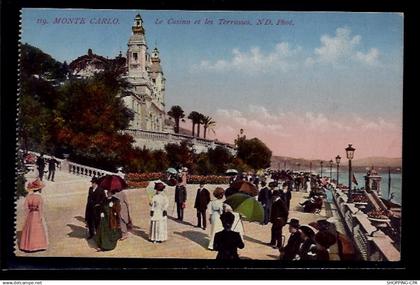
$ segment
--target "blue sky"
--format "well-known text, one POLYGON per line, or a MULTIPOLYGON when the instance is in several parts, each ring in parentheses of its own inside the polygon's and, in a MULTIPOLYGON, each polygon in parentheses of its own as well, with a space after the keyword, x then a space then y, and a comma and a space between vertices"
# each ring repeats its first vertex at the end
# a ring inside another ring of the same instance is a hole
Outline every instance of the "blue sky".
MULTIPOLYGON (((22 10, 22 41, 40 48, 59 60, 68 62, 86 53, 88 48, 92 48, 94 53, 105 56, 114 57, 121 51, 125 54, 127 41, 130 35, 134 16, 139 12, 143 18, 148 44, 151 50, 157 42, 167 82, 166 102, 168 106, 179 104, 188 112, 195 110, 211 115, 222 122, 229 119, 226 115, 239 111, 244 118, 242 122, 246 127, 253 118, 262 124, 264 118, 250 117, 256 106, 279 120, 279 126, 286 125, 279 118, 289 113, 289 117, 309 117, 313 114, 326 118, 327 122, 342 120, 341 124, 354 123, 355 119, 363 126, 369 125, 371 121, 395 134, 401 131, 402 121, 403 15, 395 13, 299 13, 277 12, 212 12, 92 10, 26 9, 22 10), (69 24, 52 24, 55 17, 84 17, 89 22, 83 25, 69 24), (185 25, 167 23, 171 19, 192 21, 205 18, 214 20, 214 25, 194 24, 185 25), (269 19, 275 22, 279 19, 292 21, 293 25, 256 25, 257 19, 269 19), (118 25, 89 24, 90 19, 96 19, 101 17, 118 19, 118 25), (236 20, 248 20, 253 25, 218 25, 219 19, 236 20), (46 19, 49 23, 44 25, 37 24, 37 19, 46 19), (160 19, 161 25, 155 22, 160 19)), ((230 129, 224 124, 216 128, 222 137, 226 137, 230 129)), ((389 147, 384 147, 382 152, 389 155, 389 147)), ((251 134, 256 133, 252 128, 248 128, 251 134)))

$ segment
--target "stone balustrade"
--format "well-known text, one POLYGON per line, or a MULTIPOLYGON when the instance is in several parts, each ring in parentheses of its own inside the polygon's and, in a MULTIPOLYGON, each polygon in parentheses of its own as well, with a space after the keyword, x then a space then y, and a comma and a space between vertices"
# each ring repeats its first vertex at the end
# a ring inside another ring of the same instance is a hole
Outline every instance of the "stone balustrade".
POLYGON ((216 147, 217 146, 221 146, 227 148, 233 155, 236 152, 234 146, 229 144, 201 138, 186 135, 167 132, 162 132, 150 131, 135 129, 128 129, 123 132, 130 135, 135 139, 137 145, 141 147, 145 147, 153 150, 156 149, 163 149, 166 144, 171 143, 179 143, 185 140, 189 141, 193 144, 193 148, 198 152, 202 152, 216 147))
POLYGON ((353 238, 354 244, 359 252, 362 259, 368 261, 400 261, 400 253, 395 247, 391 238, 378 228, 372 224, 367 215, 364 213, 352 203, 347 203, 347 195, 339 189, 333 189, 333 200, 343 220, 349 235, 353 238))
MULTIPOLYGON (((118 175, 122 176, 124 174, 121 172, 115 173, 104 170, 75 163, 68 160, 67 158, 63 159, 56 158, 56 160, 60 162, 60 167, 62 171, 66 171, 72 174, 82 176, 94 177, 98 177, 106 175, 118 175)), ((28 153, 38 156, 40 156, 40 153, 35 152, 31 151, 28 151, 28 153)), ((50 159, 52 157, 48 155, 43 154, 46 159, 50 159)))
POLYGON ((75 175, 85 176, 92 177, 100 177, 106 175, 117 175, 117 173, 115 173, 95 168, 71 162, 69 162, 68 165, 69 169, 69 173, 71 173, 75 175))

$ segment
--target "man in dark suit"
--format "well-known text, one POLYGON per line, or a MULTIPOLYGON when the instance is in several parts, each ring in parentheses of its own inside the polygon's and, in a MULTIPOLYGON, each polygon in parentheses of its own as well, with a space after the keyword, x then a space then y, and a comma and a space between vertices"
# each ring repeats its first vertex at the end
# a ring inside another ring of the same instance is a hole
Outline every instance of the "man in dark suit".
POLYGON ((203 222, 203 228, 205 231, 206 227, 206 212, 208 204, 210 201, 210 192, 206 189, 204 187, 205 182, 201 180, 199 189, 197 191, 194 207, 195 208, 197 209, 197 216, 198 220, 197 227, 201 227, 202 224, 201 221, 203 222))
POLYGON ((44 173, 45 166, 45 162, 44 155, 42 152, 41 154, 37 159, 36 163, 39 175, 39 178, 42 182, 44 173))
POLYGON ((49 171, 47 179, 52 181, 53 183, 54 181, 55 173, 56 169, 56 165, 57 166, 59 165, 59 161, 56 160, 54 156, 52 156, 48 161, 48 169, 49 171))
POLYGON ((302 240, 301 233, 299 230, 300 225, 299 224, 299 220, 295 219, 291 219, 289 223, 289 231, 291 235, 290 236, 287 244, 282 252, 284 253, 282 260, 294 260, 299 251, 302 240))
POLYGON ((266 183, 265 181, 261 181, 261 186, 263 187, 260 191, 258 196, 258 200, 262 205, 264 209, 264 219, 263 223, 264 225, 268 224, 268 223, 270 219, 270 214, 272 199, 272 190, 267 187, 266 188, 266 183))
POLYGON ((272 223, 271 236, 271 240, 270 245, 274 248, 282 248, 282 227, 286 224, 288 217, 288 211, 286 206, 283 200, 282 200, 278 191, 273 191, 273 202, 271 210, 270 221, 272 223))
POLYGON ((183 221, 183 216, 185 205, 185 203, 187 199, 187 194, 186 189, 182 182, 183 182, 181 177, 179 177, 175 189, 175 202, 177 206, 177 212, 178 220, 183 221))
POLYGON ((90 239, 95 235, 97 227, 99 226, 100 220, 100 216, 101 206, 106 198, 105 191, 97 185, 97 177, 93 177, 91 180, 92 185, 89 189, 85 213, 85 220, 87 224, 89 230, 89 234, 88 239, 90 239))
POLYGON ((244 248, 244 244, 238 232, 231 231, 231 228, 234 221, 234 215, 230 212, 225 212, 220 216, 224 229, 223 231, 216 233, 214 240, 214 250, 218 251, 216 259, 223 259, 234 260, 239 258, 237 251, 238 248, 244 248))

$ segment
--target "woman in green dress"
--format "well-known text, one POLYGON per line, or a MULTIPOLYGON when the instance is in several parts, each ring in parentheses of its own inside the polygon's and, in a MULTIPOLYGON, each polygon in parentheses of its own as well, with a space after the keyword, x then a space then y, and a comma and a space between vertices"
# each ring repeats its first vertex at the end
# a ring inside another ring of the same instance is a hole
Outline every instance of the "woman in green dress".
POLYGON ((120 219, 120 213, 121 207, 120 202, 117 198, 113 197, 111 191, 104 190, 106 191, 107 198, 102 205, 100 217, 101 217, 100 223, 97 232, 96 238, 96 242, 98 247, 98 251, 105 251, 112 250, 116 247, 118 240, 122 237, 120 225, 119 223, 120 219))

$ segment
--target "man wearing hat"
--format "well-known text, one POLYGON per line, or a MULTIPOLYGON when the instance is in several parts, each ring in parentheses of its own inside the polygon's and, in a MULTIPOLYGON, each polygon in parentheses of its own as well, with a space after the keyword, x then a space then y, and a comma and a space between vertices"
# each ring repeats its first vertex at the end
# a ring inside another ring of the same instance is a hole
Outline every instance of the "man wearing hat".
POLYGON ((287 244, 284 248, 283 252, 284 254, 282 260, 294 260, 299 251, 300 245, 302 241, 301 234, 299 231, 299 220, 292 218, 288 224, 289 224, 289 228, 290 236, 287 244))
POLYGON ((197 191, 194 207, 195 208, 197 209, 197 216, 198 220, 197 227, 201 227, 203 224, 203 228, 205 231, 206 227, 206 215, 207 207, 210 201, 210 192, 203 186, 205 185, 204 181, 201 181, 200 184, 199 188, 197 191))
POLYGON ((185 205, 187 198, 187 193, 185 185, 183 185, 182 177, 178 177, 177 186, 176 184, 175 191, 175 201, 177 208, 177 212, 178 220, 183 221, 184 211, 185 205))
POLYGON ((270 217, 270 213, 272 201, 272 190, 267 187, 266 188, 266 183, 265 181, 261 181, 261 187, 263 187, 260 191, 258 197, 258 201, 262 204, 264 211, 264 219, 263 223, 264 225, 268 224, 270 217))
POLYGON ((152 242, 156 243, 156 242, 160 243, 167 240, 167 210, 169 205, 169 201, 167 197, 163 192, 165 188, 164 184, 160 182, 156 183, 154 188, 156 191, 156 195, 154 195, 150 204, 151 206, 150 212, 151 218, 150 232, 149 237, 152 242))
POLYGON ((44 180, 43 179, 43 178, 45 167, 46 161, 45 163, 44 155, 42 152, 41 155, 37 158, 36 163, 39 176, 40 181, 44 180))
POLYGON ((282 244, 282 227, 286 224, 288 217, 288 212, 287 208, 285 204, 280 197, 280 193, 277 191, 273 191, 273 202, 270 216, 270 220, 272 224, 271 233, 271 240, 270 245, 274 248, 281 248, 282 244))
POLYGON ((86 207, 85 212, 85 220, 89 231, 89 235, 87 239, 91 239, 96 233, 96 229, 98 228, 100 221, 100 216, 101 206, 106 199, 106 196, 104 190, 98 186, 98 180, 95 176, 91 180, 91 187, 89 188, 86 207))

